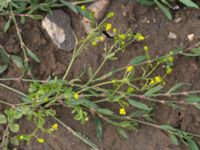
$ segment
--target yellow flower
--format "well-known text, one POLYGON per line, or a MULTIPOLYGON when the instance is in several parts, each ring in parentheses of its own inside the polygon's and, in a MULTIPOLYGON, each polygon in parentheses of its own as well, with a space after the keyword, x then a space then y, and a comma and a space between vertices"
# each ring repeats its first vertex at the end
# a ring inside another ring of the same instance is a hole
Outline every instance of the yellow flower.
POLYGON ((55 130, 59 129, 58 128, 58 124, 56 123, 52 125, 51 128, 55 130))
POLYGON ((128 87, 127 92, 128 93, 132 93, 136 90, 132 87, 128 87))
POLYGON ((112 24, 108 23, 107 23, 105 27, 106 32, 107 31, 111 30, 112 26, 112 24))
POLYGON ((116 80, 114 79, 111 81, 114 85, 116 82, 116 80))
POLYGON ((45 101, 47 102, 49 99, 48 97, 45 97, 44 100, 45 101))
POLYGON ((20 140, 23 140, 24 138, 23 134, 22 136, 21 134, 19 137, 20 140))
POLYGON ((174 58, 172 56, 168 58, 168 61, 173 62, 174 60, 174 58))
POLYGON ((154 78, 156 83, 160 83, 162 80, 163 79, 159 76, 157 76, 154 78))
POLYGON ((168 67, 166 70, 166 72, 167 74, 171 74, 173 70, 171 67, 168 67))
POLYGON ((127 68, 127 72, 131 72, 133 70, 133 66, 128 66, 127 68))
POLYGON ((126 115, 126 111, 125 108, 120 108, 119 110, 119 114, 122 115, 126 115))
POLYGON ((109 12, 107 15, 108 18, 110 18, 114 16, 116 14, 113 12, 109 12))
POLYGON ((154 79, 152 79, 149 84, 150 85, 156 84, 155 83, 154 79))
POLYGON ((44 143, 45 141, 43 138, 39 138, 37 139, 38 143, 44 143))
POLYGON ((149 49, 150 48, 146 45, 144 46, 144 50, 147 52, 149 49))
POLYGON ((93 46, 96 46, 97 44, 96 40, 95 42, 94 40, 92 43, 93 46))
POLYGON ((117 32, 117 29, 115 28, 114 27, 113 31, 116 35, 117 32))
POLYGON ((124 34, 120 34, 119 37, 120 39, 125 40, 126 39, 126 35, 124 34))
POLYGON ((140 33, 138 33, 134 36, 137 41, 141 41, 145 39, 145 37, 140 33))
POLYGON ((84 5, 82 5, 81 8, 82 10, 86 10, 86 6, 84 5))
POLYGON ((79 94, 77 93, 74 94, 74 99, 78 100, 79 98, 79 94))

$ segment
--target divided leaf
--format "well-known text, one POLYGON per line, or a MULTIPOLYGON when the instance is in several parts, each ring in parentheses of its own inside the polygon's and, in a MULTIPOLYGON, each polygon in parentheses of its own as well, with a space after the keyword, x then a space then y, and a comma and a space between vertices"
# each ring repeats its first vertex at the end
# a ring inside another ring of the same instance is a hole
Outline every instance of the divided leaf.
POLYGON ((98 112, 105 115, 113 115, 113 112, 111 110, 103 108, 99 108, 98 110, 97 108, 97 112, 98 112))
POLYGON ((43 19, 43 16, 41 15, 29 15, 30 18, 34 20, 39 20, 43 19))
POLYGON ((194 96, 189 96, 185 99, 186 103, 190 104, 195 103, 200 103, 200 97, 193 95, 194 96))
POLYGON ((191 49, 192 52, 196 54, 200 55, 200 48, 195 48, 191 49))
POLYGON ((81 134, 83 133, 77 132, 73 132, 73 135, 80 139, 82 141, 90 146, 95 150, 98 150, 99 149, 96 144, 85 135, 81 134))
POLYGON ((191 139, 186 139, 187 141, 188 147, 189 145, 190 150, 199 150, 199 148, 196 142, 191 139))
POLYGON ((164 130, 175 131, 176 131, 176 129, 170 125, 160 125, 160 128, 164 130))
POLYGON ((3 28, 4 33, 6 33, 10 27, 11 21, 11 19, 9 19, 5 24, 4 26, 4 30, 3 28))
POLYGON ((13 133, 17 133, 18 132, 20 128, 18 124, 12 123, 10 123, 9 126, 10 129, 13 133))
POLYGON ((154 0, 154 1, 157 5, 164 13, 166 15, 168 19, 172 20, 172 15, 169 9, 165 6, 159 1, 158 0, 154 0))
POLYGON ((18 56, 14 55, 11 55, 11 60, 20 68, 24 68, 23 60, 18 56))
POLYGON ((176 91, 181 88, 181 87, 185 85, 190 85, 186 83, 179 83, 170 88, 168 92, 166 93, 172 93, 176 91))
POLYGON ((97 117, 95 117, 94 122, 95 120, 96 130, 96 134, 99 139, 102 139, 103 135, 103 128, 102 121, 97 117))
POLYGON ((10 140, 11 144, 15 145, 16 146, 20 145, 19 144, 19 141, 17 137, 15 136, 13 137, 11 137, 10 140))
POLYGON ((73 12, 78 13, 77 7, 70 2, 68 2, 64 0, 58 0, 65 6, 66 6, 72 10, 73 12))
POLYGON ((151 88, 143 95, 147 96, 151 96, 160 91, 163 87, 164 86, 159 85, 157 86, 156 86, 152 88, 151 88))
POLYGON ((174 134, 171 134, 169 135, 171 140, 174 145, 179 145, 179 144, 178 140, 174 134))
POLYGON ((121 135, 123 138, 128 139, 128 135, 126 131, 125 130, 121 128, 117 128, 117 133, 118 131, 119 135, 121 135))
POLYGON ((142 55, 137 57, 136 57, 132 59, 131 59, 130 63, 131 65, 135 65, 140 63, 144 61, 146 58, 146 56, 142 55))
POLYGON ((8 67, 8 65, 4 65, 0 66, 0 74, 4 72, 8 67))
POLYGON ((0 46, 0 59, 3 60, 4 63, 8 64, 10 62, 9 55, 1 45, 0 46))
POLYGON ((34 54, 31 50, 27 48, 26 50, 28 55, 34 60, 39 63, 40 61, 36 54, 34 54))
POLYGON ((179 0, 180 2, 188 7, 194 8, 198 9, 200 7, 198 5, 191 0, 179 0))
POLYGON ((152 109, 145 104, 138 101, 137 101, 130 99, 128 101, 130 105, 131 105, 139 109, 145 110, 149 110, 148 111, 152 109))
POLYGON ((4 124, 7 123, 7 120, 5 115, 1 114, 0 115, 0 124, 4 124))
POLYGON ((155 2, 151 0, 134 0, 137 2, 141 4, 148 5, 153 5, 155 2))
POLYGON ((94 20, 94 17, 93 13, 87 10, 83 10, 78 6, 76 6, 78 12, 85 17, 90 20, 94 20))

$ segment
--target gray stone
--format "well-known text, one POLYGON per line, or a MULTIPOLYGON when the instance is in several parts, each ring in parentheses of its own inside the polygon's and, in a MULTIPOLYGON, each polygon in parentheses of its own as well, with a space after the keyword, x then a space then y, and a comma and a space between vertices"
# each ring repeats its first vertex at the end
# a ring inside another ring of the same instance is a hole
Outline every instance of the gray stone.
POLYGON ((42 21, 42 26, 47 32, 54 44, 58 46, 58 48, 63 50, 70 51, 74 48, 76 43, 75 36, 73 32, 73 30, 71 26, 71 21, 70 17, 66 13, 61 10, 56 10, 52 12, 52 14, 47 15, 42 21))

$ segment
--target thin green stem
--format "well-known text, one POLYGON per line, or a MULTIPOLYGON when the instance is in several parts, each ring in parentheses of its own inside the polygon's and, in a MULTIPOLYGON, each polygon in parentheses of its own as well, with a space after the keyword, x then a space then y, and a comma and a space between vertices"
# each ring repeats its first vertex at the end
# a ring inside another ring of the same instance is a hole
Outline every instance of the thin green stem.
POLYGON ((7 105, 13 108, 15 105, 10 103, 6 102, 6 100, 0 100, 0 103, 6 105, 7 105))
POLYGON ((16 93, 22 96, 27 97, 29 97, 27 95, 20 91, 10 87, 2 83, 0 83, 0 87, 1 86, 16 93))
POLYGON ((24 55, 25 61, 28 61, 28 58, 26 52, 26 48, 25 50, 26 47, 22 39, 22 37, 21 32, 19 28, 14 14, 12 8, 11 4, 10 7, 10 9, 11 17, 14 23, 18 37, 20 41, 20 45, 23 51, 24 55))

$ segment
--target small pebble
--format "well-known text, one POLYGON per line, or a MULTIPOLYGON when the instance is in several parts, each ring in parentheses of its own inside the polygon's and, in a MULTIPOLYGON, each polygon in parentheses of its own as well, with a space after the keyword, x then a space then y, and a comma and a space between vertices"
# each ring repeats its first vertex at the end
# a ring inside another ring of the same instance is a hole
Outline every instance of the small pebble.
POLYGON ((187 37, 190 42, 194 40, 194 36, 195 37, 193 33, 192 34, 188 34, 187 37))
POLYGON ((178 23, 182 21, 182 18, 177 18, 173 21, 177 23, 178 23))
POLYGON ((171 32, 170 32, 168 36, 168 38, 173 39, 173 40, 177 39, 177 35, 175 33, 171 32))

